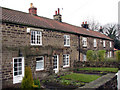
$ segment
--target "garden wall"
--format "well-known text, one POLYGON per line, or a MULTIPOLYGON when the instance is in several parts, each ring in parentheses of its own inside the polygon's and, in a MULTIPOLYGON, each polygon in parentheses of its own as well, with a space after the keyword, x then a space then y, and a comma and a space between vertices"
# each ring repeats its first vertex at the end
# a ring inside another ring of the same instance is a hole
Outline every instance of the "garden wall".
POLYGON ((96 80, 89 83, 82 87, 80 87, 74 90, 81 90, 82 88, 82 90, 86 89, 99 90, 117 90, 117 76, 114 74, 108 74, 106 75, 105 75, 101 77, 96 80))
POLYGON ((87 67, 109 67, 118 68, 118 66, 120 66, 118 62, 114 61, 109 61, 111 62, 105 61, 101 62, 103 61, 99 62, 101 61, 97 62, 95 62, 89 61, 83 62, 79 61, 75 61, 74 64, 74 68, 78 68, 87 67))

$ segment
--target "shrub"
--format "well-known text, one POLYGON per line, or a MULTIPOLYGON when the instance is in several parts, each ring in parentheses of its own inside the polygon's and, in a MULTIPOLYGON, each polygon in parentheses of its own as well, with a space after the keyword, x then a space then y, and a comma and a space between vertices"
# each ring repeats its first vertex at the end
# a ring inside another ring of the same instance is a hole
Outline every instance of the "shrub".
POLYGON ((32 88, 34 84, 33 81, 33 79, 31 69, 28 65, 26 68, 25 66, 25 75, 23 79, 21 84, 21 88, 32 88))
POLYGON ((98 54, 98 60, 100 61, 104 61, 106 51, 104 50, 99 50, 97 54, 98 54))
POLYGON ((38 78, 35 80, 34 81, 34 85, 39 86, 36 88, 41 88, 40 82, 38 78))
POLYGON ((88 50, 87 53, 87 60, 91 61, 95 59, 93 57, 94 53, 93 50, 88 50))
POLYGON ((120 50, 116 51, 116 58, 119 62, 120 60, 120 50))

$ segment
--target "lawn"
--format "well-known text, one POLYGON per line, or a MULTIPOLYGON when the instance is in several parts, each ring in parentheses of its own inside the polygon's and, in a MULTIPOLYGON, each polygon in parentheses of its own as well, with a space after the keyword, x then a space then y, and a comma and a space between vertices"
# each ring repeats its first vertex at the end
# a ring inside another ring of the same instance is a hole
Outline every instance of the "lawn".
POLYGON ((77 70, 81 70, 94 71, 100 71, 113 72, 117 72, 118 70, 118 68, 112 68, 100 67, 84 67, 86 68, 81 68, 77 70))
POLYGON ((63 76, 59 77, 64 80, 70 80, 83 82, 87 83, 95 80, 101 76, 96 75, 92 75, 84 74, 73 73, 63 76))

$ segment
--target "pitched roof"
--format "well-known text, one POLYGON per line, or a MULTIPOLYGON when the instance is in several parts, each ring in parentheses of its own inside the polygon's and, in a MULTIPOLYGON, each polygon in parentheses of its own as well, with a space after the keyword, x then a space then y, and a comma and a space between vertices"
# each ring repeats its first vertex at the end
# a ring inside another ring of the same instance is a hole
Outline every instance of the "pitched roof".
POLYGON ((31 15, 31 14, 19 11, 13 10, 7 8, 3 8, 2 6, 2 14, 0 12, 0 15, 2 15, 2 20, 4 22, 8 22, 27 25, 31 26, 44 28, 49 29, 61 31, 67 32, 74 33, 82 35, 85 35, 95 37, 107 39, 112 40, 112 39, 103 34, 100 33, 96 31, 88 30, 87 30, 84 28, 72 25, 62 22, 57 21, 52 19, 49 19, 44 17, 31 15))

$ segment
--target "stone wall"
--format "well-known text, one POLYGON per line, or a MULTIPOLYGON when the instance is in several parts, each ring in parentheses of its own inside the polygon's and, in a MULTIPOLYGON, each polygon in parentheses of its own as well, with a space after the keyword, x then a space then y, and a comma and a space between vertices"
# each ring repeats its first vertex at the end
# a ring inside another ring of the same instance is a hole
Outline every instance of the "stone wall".
POLYGON ((105 75, 101 77, 96 80, 86 84, 84 85, 86 86, 80 87, 74 90, 87 90, 85 89, 90 90, 88 89, 97 90, 117 90, 117 76, 114 74, 108 73, 110 74, 105 75))
POLYGON ((89 61, 83 62, 79 61, 75 61, 74 64, 74 68, 78 68, 87 67, 109 67, 118 68, 119 64, 118 62, 114 61, 109 62, 101 61, 102 62, 98 61, 100 62, 89 61))
POLYGON ((57 54, 58 56, 59 54, 59 69, 60 71, 68 68, 63 68, 63 54, 69 54, 70 56, 70 67, 73 67, 73 64, 74 60, 78 60, 78 36, 73 34, 66 33, 53 31, 51 30, 43 29, 42 34, 42 46, 31 46, 30 43, 30 33, 27 33, 26 28, 27 30, 27 26, 23 26, 14 24, 10 24, 4 23, 0 27, 2 27, 3 40, 2 41, 3 46, 2 49, 3 50, 2 53, 3 57, 2 62, 2 69, 3 87, 11 86, 9 85, 11 84, 12 86, 13 82, 13 58, 19 56, 19 50, 22 52, 23 56, 25 59, 25 65, 27 65, 31 66, 32 71, 33 75, 34 78, 38 78, 36 77, 42 78, 48 75, 49 74, 51 69, 53 65, 53 55, 57 54), (40 57, 38 56, 44 56, 44 60, 45 60, 44 64, 45 68, 43 71, 36 71, 36 57, 40 57), (64 39, 63 35, 70 35, 70 47, 64 47, 64 39))

